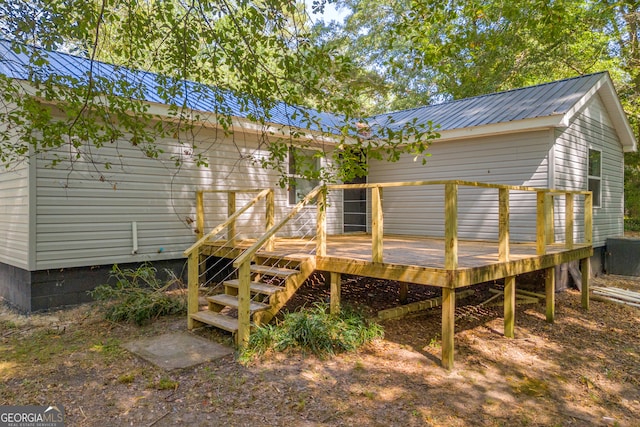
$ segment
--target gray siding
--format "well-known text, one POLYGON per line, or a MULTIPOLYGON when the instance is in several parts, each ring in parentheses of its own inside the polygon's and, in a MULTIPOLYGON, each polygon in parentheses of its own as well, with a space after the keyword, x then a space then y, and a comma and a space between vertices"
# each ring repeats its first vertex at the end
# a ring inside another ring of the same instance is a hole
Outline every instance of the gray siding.
MULTIPOLYGON (((384 182, 452 179, 527 186, 547 188, 548 184, 548 156, 553 136, 547 131, 539 131, 453 141, 437 141, 429 148, 430 156, 425 166, 406 155, 397 163, 371 161, 369 182, 384 182)), ((443 186, 429 187, 409 187, 397 189, 385 189, 383 198, 385 233, 441 237, 444 233, 444 193, 443 186)), ((497 204, 497 190, 472 189, 461 187, 459 194, 459 238, 476 240, 496 239, 498 219, 497 204)), ((535 194, 515 192, 511 194, 511 241, 535 241, 535 194)))
MULTIPOLYGON (((582 112, 578 114, 567 129, 556 131, 557 142, 555 151, 556 165, 555 187, 563 189, 588 190, 587 174, 588 152, 590 148, 602 151, 602 173, 601 190, 602 194, 601 207, 595 207, 593 212, 594 216, 594 247, 603 246, 608 237, 615 237, 623 235, 624 192, 624 159, 622 147, 615 130, 599 96, 595 96, 582 112)), ((576 204, 577 225, 581 225, 583 215, 581 198, 576 204)), ((563 202, 556 203, 556 218, 564 214, 563 202)), ((583 228, 578 227, 576 233, 579 237, 583 236, 583 228)), ((559 228, 557 238, 561 240, 562 227, 559 228)))
MULTIPOLYGON (((51 157, 40 156, 37 161, 37 242, 36 269, 60 268, 181 258, 183 251, 195 241, 195 223, 190 224, 188 219, 195 219, 195 189, 277 188, 277 175, 252 164, 246 156, 265 154, 257 150, 255 138, 238 133, 228 137, 221 136, 213 129, 201 128, 195 137, 196 145, 207 149, 209 167, 197 167, 175 140, 157 141, 167 152, 158 159, 148 159, 137 149, 124 142, 97 150, 92 157, 94 164, 85 156, 80 156, 71 169, 62 165, 49 168, 51 157), (133 255, 132 222, 137 222, 139 251, 133 255), (181 167, 175 167, 171 154, 180 154, 186 159, 181 167), (112 164, 111 170, 104 170, 103 165, 106 161, 112 164)), ((205 194, 206 232, 226 219, 227 205, 226 198, 220 194, 205 194)), ((255 237, 256 231, 264 229, 264 201, 258 208, 245 214, 238 222, 238 231, 242 236, 255 237)), ((286 190, 277 190, 276 195, 276 218, 281 218, 289 209, 286 190)), ((237 206, 241 207, 256 194, 244 194, 237 197, 237 206)), ((340 218, 340 214, 334 211, 342 204, 332 203, 328 216, 340 218)), ((315 206, 304 212, 315 217, 315 206)))
POLYGON ((29 263, 29 165, 25 162, 10 170, 0 172, 0 262, 24 269, 28 269, 29 263))

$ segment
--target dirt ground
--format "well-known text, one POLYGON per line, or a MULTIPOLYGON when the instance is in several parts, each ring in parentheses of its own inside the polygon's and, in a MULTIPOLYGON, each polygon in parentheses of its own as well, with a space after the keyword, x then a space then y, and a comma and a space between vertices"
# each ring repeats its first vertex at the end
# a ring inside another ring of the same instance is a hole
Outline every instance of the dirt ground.
MULTIPOLYGON (((440 312, 438 307, 404 319, 383 322, 385 337, 357 351, 324 360, 298 353, 268 355, 245 366, 230 357, 188 369, 166 372, 123 350, 121 344, 139 337, 186 329, 185 318, 163 318, 143 327, 115 324, 102 320, 92 305, 25 317, 0 308, 0 405, 60 403, 65 408, 68 426, 171 426, 175 425, 278 426, 593 426, 607 425, 640 426, 640 308, 593 301, 588 312, 581 309, 579 291, 569 290, 556 296, 556 323, 546 323, 544 303, 517 306, 516 339, 503 338, 502 307, 477 307, 477 303, 490 295, 487 286, 479 287, 474 295, 457 303, 455 369, 447 372, 440 367, 440 312)), ((370 313, 397 303, 397 286, 383 282, 349 279, 343 283, 343 302, 359 305, 370 313)), ((318 280, 307 283, 291 306, 327 299, 328 292, 318 280)), ((622 287, 640 291, 640 279, 608 276, 595 279, 593 285, 622 287)), ((428 298, 439 293, 434 288, 410 287, 409 301, 428 298)), ((200 333, 222 342, 230 342, 228 336, 203 329, 200 333)))

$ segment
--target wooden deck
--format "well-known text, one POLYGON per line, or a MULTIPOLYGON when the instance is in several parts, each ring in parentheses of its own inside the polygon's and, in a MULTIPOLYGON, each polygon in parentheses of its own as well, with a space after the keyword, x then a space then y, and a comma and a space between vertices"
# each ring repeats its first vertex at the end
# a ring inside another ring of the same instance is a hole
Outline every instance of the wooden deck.
MULTIPOLYGON (((372 262, 372 238, 370 234, 359 233, 357 234, 329 235, 326 242, 326 256, 316 256, 317 270, 345 274, 350 274, 441 287, 458 288, 548 268, 562 263, 584 259, 592 254, 591 244, 577 245, 572 249, 566 249, 563 244, 555 244, 547 245, 546 255, 538 255, 536 243, 511 243, 509 261, 500 261, 498 242, 458 241, 458 268, 454 270, 446 270, 445 263, 444 239, 395 235, 384 235, 383 262, 372 262)), ((277 238, 271 251, 259 251, 258 254, 276 257, 288 257, 298 255, 315 255, 315 241, 311 239, 289 238, 277 238)), ((223 242, 209 243, 210 249, 205 252, 210 255, 234 258, 240 253, 254 244, 254 239, 235 242, 233 251, 223 242)))
MULTIPOLYGON (((247 346, 252 318, 258 321, 271 319, 313 271, 329 272, 331 279, 331 312, 339 311, 341 275, 348 274, 438 287, 442 288, 442 365, 449 370, 453 367, 454 355, 455 305, 457 289, 493 280, 504 279, 504 333, 506 337, 514 338, 516 287, 516 276, 535 271, 544 271, 547 322, 553 322, 555 315, 555 266, 580 260, 582 275, 582 306, 588 310, 589 295, 590 258, 592 254, 592 197, 591 192, 547 189, 458 181, 427 181, 369 184, 346 184, 316 187, 284 217, 276 222, 273 190, 242 190, 259 194, 241 208, 236 208, 236 190, 228 190, 228 219, 207 234, 203 234, 204 218, 203 191, 196 192, 198 241, 184 252, 189 258, 189 329, 199 323, 217 324, 203 319, 199 311, 198 295, 202 274, 202 259, 213 256, 231 259, 237 276, 236 283, 225 282, 225 292, 232 296, 238 313, 236 339, 239 346, 247 346), (444 186, 444 238, 438 239, 385 234, 381 193, 386 187, 444 186), (465 187, 497 190, 498 229, 496 242, 463 241, 458 234, 458 187, 465 187), (371 190, 370 222, 367 227, 371 234, 327 235, 327 192, 364 187, 371 190), (510 192, 534 192, 536 196, 535 216, 536 228, 535 242, 527 243, 512 242, 510 238, 510 192), (242 214, 264 199, 265 207, 264 233, 257 239, 242 241, 236 231, 236 224, 242 214), (281 237, 285 224, 292 222, 303 208, 315 202, 315 234, 308 239, 296 237, 286 238, 281 237), (283 287, 268 298, 269 308, 254 314, 251 308, 252 295, 264 293, 258 282, 265 275, 277 276, 281 274, 287 277, 283 287), (554 201, 557 197, 565 199, 564 226, 564 242, 555 244, 554 219, 554 201), (583 197, 582 235, 575 233, 575 196, 583 197)), ((212 310, 228 304, 214 303, 208 307, 212 310)))

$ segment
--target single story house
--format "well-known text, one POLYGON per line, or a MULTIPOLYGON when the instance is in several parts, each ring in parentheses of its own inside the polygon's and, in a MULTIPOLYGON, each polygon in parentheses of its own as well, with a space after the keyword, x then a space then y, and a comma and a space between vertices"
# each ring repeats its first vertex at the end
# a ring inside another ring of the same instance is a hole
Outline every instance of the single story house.
MULTIPOLYGON (((153 160, 124 140, 98 149, 87 159, 81 152, 73 165, 63 162, 51 168, 54 152, 39 154, 0 173, 0 298, 26 312, 80 303, 88 300, 87 290, 106 282, 111 265, 150 261, 171 268, 179 275, 185 275, 183 251, 196 240, 196 189, 278 188, 278 172, 264 169, 250 160, 267 154, 260 146, 261 128, 228 96, 227 104, 234 117, 232 134, 223 132, 207 104, 191 98, 189 107, 207 117, 190 137, 199 147, 206 147, 207 167, 200 167, 177 139, 168 136, 157 142, 165 152, 153 160), (108 170, 94 167, 106 163, 113 165, 108 170), (175 165, 174 155, 182 156, 182 164, 175 165)), ((398 124, 411 119, 438 124, 441 136, 430 148, 431 155, 425 167, 404 156, 397 164, 370 160, 369 182, 455 179, 565 189, 591 189, 594 193, 594 247, 603 248, 607 238, 623 234, 623 152, 635 150, 637 145, 608 73, 599 73, 526 88, 377 116, 369 119, 370 124, 383 123, 390 119, 398 124)), ((424 189, 418 198, 400 190, 384 194, 385 233, 442 236, 442 198, 424 189)), ((364 193, 353 195, 334 194, 328 204, 328 233, 367 229, 368 202, 364 193)), ((0 73, 28 86, 28 56, 12 51, 8 42, 0 42, 0 73)), ((465 204, 461 204, 459 232, 462 239, 486 239, 498 225, 478 215, 464 217, 465 204)), ((57 52, 47 52, 50 62, 48 72, 81 76, 89 68, 89 60, 57 52)), ((535 218, 517 214, 518 207, 533 203, 524 196, 512 199, 512 239, 517 240, 535 233, 535 218)), ((292 118, 293 107, 278 103, 267 126, 277 132, 306 126, 292 118)), ((205 231, 226 220, 227 204, 213 194, 205 202, 207 217, 205 231)), ((283 215, 304 193, 304 186, 275 190, 276 215, 283 215)), ((143 81, 149 82, 145 98, 154 114, 165 115, 169 108, 154 94, 153 75, 146 73, 143 81)), ((122 78, 122 71, 103 63, 95 63, 92 71, 102 77, 122 78)), ((320 123, 328 128, 339 126, 340 118, 322 113, 320 123)), ((465 203, 486 204, 488 212, 496 209, 493 201, 480 196, 465 203)), ((562 239, 562 205, 558 201, 556 234, 562 239)), ((255 219, 255 229, 263 229, 259 214, 255 219)), ((313 128, 308 137, 314 139, 313 128)))

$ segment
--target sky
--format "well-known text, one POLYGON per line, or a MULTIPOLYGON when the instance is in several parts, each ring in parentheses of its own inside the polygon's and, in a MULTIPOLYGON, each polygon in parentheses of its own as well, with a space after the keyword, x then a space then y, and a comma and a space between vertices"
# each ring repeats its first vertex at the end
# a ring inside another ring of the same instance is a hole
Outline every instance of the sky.
MULTIPOLYGON (((327 23, 334 21, 340 21, 346 16, 348 11, 345 7, 341 9, 337 8, 335 3, 325 4, 324 13, 322 14, 314 14, 311 12, 312 8, 313 0, 305 0, 306 5, 311 17, 314 21, 323 20, 327 23)), ((340 3, 338 0, 336 3, 340 3)))

